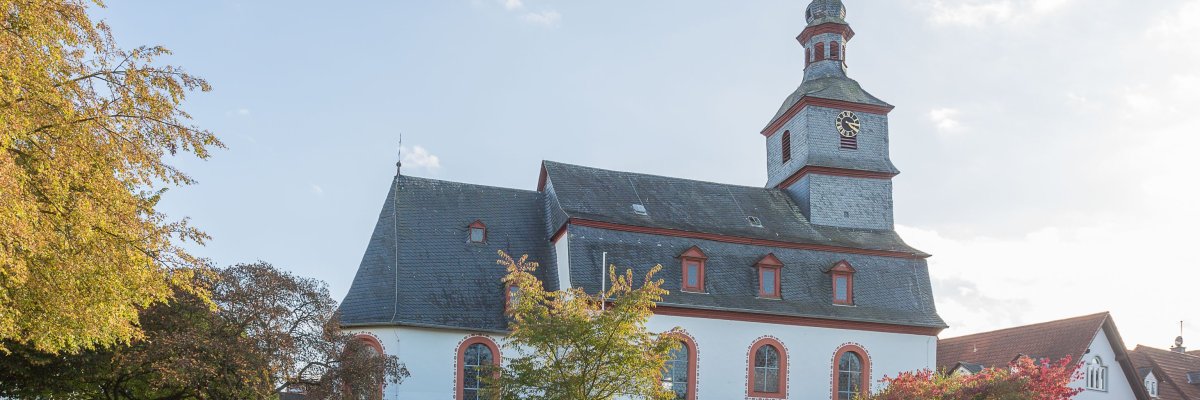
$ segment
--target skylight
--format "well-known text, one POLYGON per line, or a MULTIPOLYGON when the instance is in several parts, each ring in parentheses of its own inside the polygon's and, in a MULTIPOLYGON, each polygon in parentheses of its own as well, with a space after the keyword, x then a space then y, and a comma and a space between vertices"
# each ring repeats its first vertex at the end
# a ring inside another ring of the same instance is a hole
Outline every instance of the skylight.
POLYGON ((639 215, 644 215, 642 216, 649 215, 645 206, 641 204, 632 204, 632 208, 635 213, 639 215))
POLYGON ((761 221, 758 217, 753 216, 749 216, 748 215, 747 220, 751 226, 760 228, 764 226, 763 225, 761 221))

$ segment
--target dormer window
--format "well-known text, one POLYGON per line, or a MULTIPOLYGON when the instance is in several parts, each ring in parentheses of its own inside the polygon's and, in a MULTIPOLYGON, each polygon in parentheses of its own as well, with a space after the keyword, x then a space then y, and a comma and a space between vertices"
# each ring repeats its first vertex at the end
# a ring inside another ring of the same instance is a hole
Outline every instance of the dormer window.
POLYGON ((705 265, 707 257, 698 247, 694 246, 680 255, 682 263, 682 277, 681 290, 686 292, 703 293, 705 288, 704 281, 704 275, 705 265))
POLYGON ((506 287, 505 294, 505 298, 506 310, 512 310, 519 298, 520 288, 516 285, 510 284, 506 287))
POLYGON ((487 239, 487 228, 480 220, 476 220, 468 226, 469 235, 468 240, 469 243, 485 243, 487 239))
POLYGON ((850 306, 854 305, 854 275, 856 271, 847 261, 843 260, 835 264, 829 271, 832 278, 832 290, 833 304, 840 305, 850 306))
POLYGON ((777 299, 781 299, 781 271, 783 264, 773 253, 765 256, 756 263, 759 279, 759 291, 758 295, 760 298, 777 299))

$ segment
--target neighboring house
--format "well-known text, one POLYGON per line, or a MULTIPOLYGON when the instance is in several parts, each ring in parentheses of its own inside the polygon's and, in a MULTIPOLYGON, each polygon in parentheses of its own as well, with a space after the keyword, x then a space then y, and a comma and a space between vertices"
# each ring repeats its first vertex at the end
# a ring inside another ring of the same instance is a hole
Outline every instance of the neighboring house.
POLYGON ((1132 361, 1146 382, 1147 389, 1152 398, 1164 400, 1200 400, 1200 356, 1196 351, 1188 352, 1182 345, 1181 337, 1172 350, 1163 350, 1140 345, 1130 352, 1132 361))
POLYGON ((1068 357, 1080 368, 1081 376, 1071 386, 1085 389, 1075 398, 1080 400, 1123 399, 1145 400, 1150 398, 1143 387, 1143 378, 1131 362, 1116 326, 1108 312, 1091 315, 939 340, 937 362, 940 370, 958 374, 971 374, 988 367, 1004 367, 1019 357, 1027 356, 1037 360, 1058 361, 1068 357))
MULTIPOLYGON (((849 399, 870 389, 884 376, 934 367, 937 336, 946 326, 935 310, 925 253, 907 245, 893 229, 892 178, 899 173, 889 158, 888 104, 871 95, 846 75, 846 44, 853 36, 840 0, 814 0, 806 11, 807 25, 799 37, 807 58, 803 82, 760 132, 745 132, 745 140, 765 140, 768 180, 765 187, 749 187, 601 169, 544 161, 536 190, 510 189, 395 175, 372 236, 341 310, 344 328, 404 362, 412 375, 401 385, 384 388, 387 399, 477 399, 479 366, 500 363, 507 328, 505 270, 495 262, 498 249, 540 261, 539 276, 550 291, 575 286, 597 294, 603 287, 604 265, 633 268, 639 277, 656 264, 666 266, 659 275, 669 292, 648 324, 656 332, 682 327, 684 350, 676 352, 662 383, 676 390, 679 399, 849 399)), ((685 132, 668 133, 689 141, 685 132)))

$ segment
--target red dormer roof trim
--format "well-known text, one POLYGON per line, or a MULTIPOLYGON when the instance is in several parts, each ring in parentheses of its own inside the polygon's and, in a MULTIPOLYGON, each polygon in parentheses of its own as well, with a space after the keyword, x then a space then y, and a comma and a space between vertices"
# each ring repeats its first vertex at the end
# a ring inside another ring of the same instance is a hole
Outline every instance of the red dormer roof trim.
POLYGON ((782 267, 783 263, 772 253, 768 253, 768 254, 759 259, 755 264, 755 266, 764 267, 782 267))
POLYGON ((828 273, 847 273, 851 274, 856 273, 856 271, 847 260, 842 260, 834 264, 834 266, 829 269, 828 273))
POLYGON ((707 260, 708 257, 705 254, 698 246, 692 246, 692 247, 680 254, 679 258, 683 259, 702 260, 707 260))

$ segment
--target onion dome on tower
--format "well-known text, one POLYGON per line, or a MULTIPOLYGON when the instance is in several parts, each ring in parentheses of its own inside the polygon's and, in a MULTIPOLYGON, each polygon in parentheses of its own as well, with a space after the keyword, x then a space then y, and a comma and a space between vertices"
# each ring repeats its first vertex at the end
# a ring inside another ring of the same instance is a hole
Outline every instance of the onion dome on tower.
POLYGON ((806 12, 806 21, 808 25, 812 26, 815 20, 818 23, 833 22, 845 24, 846 8, 840 0, 816 0, 809 5, 806 12))

